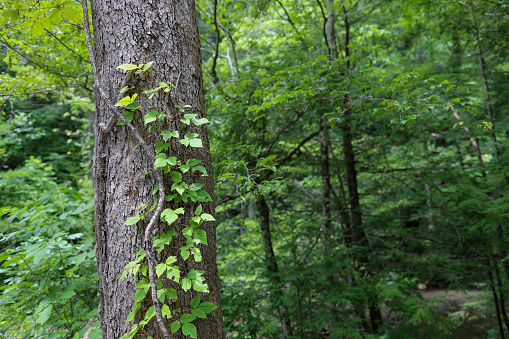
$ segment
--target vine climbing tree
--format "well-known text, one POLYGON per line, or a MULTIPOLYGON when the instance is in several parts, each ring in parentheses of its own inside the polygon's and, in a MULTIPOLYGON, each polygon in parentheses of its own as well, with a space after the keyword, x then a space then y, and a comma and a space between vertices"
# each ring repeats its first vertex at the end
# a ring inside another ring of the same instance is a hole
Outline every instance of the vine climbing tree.
POLYGON ((193 1, 177 1, 160 3, 120 1, 115 4, 98 1, 91 2, 93 40, 89 29, 87 0, 83 0, 84 23, 94 80, 94 90, 96 98, 96 123, 93 174, 94 178, 97 252, 100 298, 99 313, 103 338, 128 338, 140 335, 155 338, 224 338, 217 274, 212 169, 204 113, 204 99, 202 83, 200 43, 193 1))

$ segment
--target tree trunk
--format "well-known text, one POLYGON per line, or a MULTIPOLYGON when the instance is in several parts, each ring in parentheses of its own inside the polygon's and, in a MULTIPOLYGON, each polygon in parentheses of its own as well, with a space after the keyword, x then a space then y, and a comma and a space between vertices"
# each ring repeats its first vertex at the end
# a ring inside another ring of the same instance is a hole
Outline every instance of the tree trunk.
POLYGON ((274 302, 276 303, 279 316, 281 320, 283 328, 283 337, 288 338, 292 336, 292 329, 287 308, 283 303, 282 283, 272 243, 272 239, 270 227, 270 212, 265 198, 261 192, 256 198, 257 205, 259 210, 260 226, 262 234, 267 270, 270 282, 270 284, 274 286, 274 289, 270 292, 275 294, 274 302))
MULTIPOLYGON (((348 238, 347 244, 350 244, 355 250, 355 254, 361 274, 367 281, 370 274, 369 269, 369 260, 366 252, 367 242, 367 236, 362 228, 362 214, 360 206, 360 202, 357 184, 357 174, 355 166, 355 154, 353 148, 353 137, 351 123, 351 110, 348 106, 349 100, 345 99, 345 104, 344 119, 341 125, 343 142, 343 151, 348 190, 349 194, 349 200, 351 219, 351 227, 348 238)), ((382 323, 382 318, 376 295, 370 291, 367 297, 372 333, 378 333, 379 328, 382 323)), ((362 314, 359 315, 362 320, 362 314)))
MULTIPOLYGON (((206 126, 188 126, 179 122, 182 114, 174 105, 191 105, 185 113, 198 114, 197 118, 204 118, 204 98, 202 80, 200 46, 194 1, 190 0, 167 2, 145 2, 120 0, 112 3, 101 0, 95 0, 91 5, 94 34, 95 56, 98 82, 114 103, 126 77, 125 72, 114 69, 121 64, 143 64, 151 61, 155 62, 151 69, 133 80, 129 94, 137 93, 141 107, 135 111, 133 124, 149 146, 153 145, 162 129, 178 130, 182 138, 188 132, 198 133, 203 143, 203 148, 187 148, 177 142, 170 143, 168 154, 184 162, 192 158, 201 160, 201 164, 207 169, 208 177, 189 172, 183 175, 186 183, 200 182, 205 184, 204 188, 211 196, 213 201, 202 204, 204 212, 214 215, 212 168, 206 126), (157 129, 150 133, 143 122, 143 115, 152 110, 166 113, 167 118, 157 123, 157 129), (148 98, 142 91, 156 87, 159 81, 170 82, 177 86, 168 93, 158 92, 150 102, 142 102, 148 98)), ((96 124, 93 174, 94 178, 98 274, 100 297, 99 313, 103 338, 111 339, 118 338, 130 330, 132 323, 124 324, 134 302, 135 285, 138 277, 120 280, 125 265, 132 261, 143 246, 145 228, 151 215, 131 227, 123 224, 126 219, 140 213, 135 208, 146 202, 151 207, 155 198, 152 192, 157 183, 151 171, 154 167, 154 159, 146 154, 130 130, 123 126, 115 126, 108 132, 104 132, 99 126, 106 126, 113 115, 103 98, 96 95, 96 124)), ((184 222, 179 220, 170 226, 159 221, 154 234, 160 234, 174 228, 178 235, 171 244, 171 249, 156 258, 160 262, 170 255, 176 255, 183 278, 192 269, 205 270, 205 280, 211 293, 202 294, 202 301, 210 301, 219 307, 205 319, 195 319, 198 338, 224 338, 224 331, 220 301, 216 260, 215 222, 205 222, 202 227, 207 233, 208 246, 201 246, 203 261, 199 263, 190 258, 184 262, 177 249, 185 244, 181 226, 184 222)), ((178 299, 169 305, 170 310, 189 308, 189 302, 197 293, 177 288, 178 299)), ((153 319, 139 334, 150 335, 155 339, 164 337, 153 319)), ((184 207, 186 216, 193 215, 195 203, 165 204, 169 208, 184 207)), ((171 194, 170 189, 171 180, 168 175, 163 175, 167 194, 171 194)), ((146 300, 141 312, 151 306, 152 301, 146 300)), ((172 338, 185 338, 180 330, 172 338)), ((173 319, 165 320, 168 329, 173 319)))
POLYGON ((498 158, 500 152, 499 152, 498 148, 494 122, 494 114, 491 101, 490 92, 487 73, 487 67, 482 46, 482 40, 479 34, 478 28, 477 21, 475 17, 473 5, 472 1, 470 1, 470 10, 473 27, 474 36, 476 41, 476 46, 478 54, 478 59, 483 83, 483 87, 485 94, 486 108, 486 112, 487 118, 491 120, 492 125, 490 127, 494 150, 494 154, 495 158, 498 158))
MULTIPOLYGON (((349 199, 351 222, 351 227, 348 236, 347 245, 351 245, 355 250, 355 255, 358 262, 358 269, 365 280, 368 280, 370 275, 369 266, 369 259, 366 250, 368 243, 368 238, 362 227, 362 215, 358 190, 357 179, 357 173, 355 165, 356 161, 353 147, 352 114, 352 110, 350 106, 350 98, 348 94, 344 97, 343 119, 340 125, 342 132, 343 148, 343 152, 349 199)), ((378 301, 378 297, 374 291, 368 291, 367 300, 371 326, 371 332, 376 334, 382 324, 382 317, 378 301)), ((342 5, 343 15, 343 21, 345 29, 345 40, 344 47, 346 62, 345 69, 350 70, 351 66, 350 55, 350 24, 347 9, 342 5)), ((363 319, 363 314, 358 314, 361 319, 363 319)))
MULTIPOLYGON (((324 236, 324 248, 326 256, 325 261, 326 266, 329 271, 326 276, 327 281, 332 291, 336 288, 337 281, 335 273, 337 263, 334 259, 333 245, 331 239, 333 231, 332 225, 331 192, 332 191, 331 182, 329 160, 329 142, 328 123, 327 116, 323 115, 320 119, 320 149, 321 155, 320 159, 321 165, 322 189, 322 214, 323 222, 321 230, 324 236)), ((328 321, 329 325, 329 330, 332 331, 338 319, 338 316, 335 304, 331 301, 327 301, 327 306, 329 313, 328 321)))

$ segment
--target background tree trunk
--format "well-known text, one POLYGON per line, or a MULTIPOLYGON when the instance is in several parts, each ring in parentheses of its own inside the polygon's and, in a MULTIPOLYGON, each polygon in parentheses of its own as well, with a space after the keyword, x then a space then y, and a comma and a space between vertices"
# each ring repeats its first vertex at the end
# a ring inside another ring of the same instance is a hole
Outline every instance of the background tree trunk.
MULTIPOLYGON (((202 83, 200 44, 197 26, 194 1, 153 2, 120 0, 112 2, 98 0, 91 3, 95 51, 99 82, 110 99, 115 103, 126 76, 125 72, 114 69, 121 64, 138 64, 156 61, 150 70, 129 84, 135 88, 129 94, 138 93, 140 100, 148 99, 143 91, 157 86, 159 81, 170 82, 177 86, 169 93, 158 93, 147 103, 141 102, 141 108, 136 111, 133 124, 149 145, 154 143, 162 128, 179 131, 181 137, 188 132, 198 133, 203 142, 203 148, 187 148, 176 142, 170 143, 169 154, 184 162, 191 158, 200 159, 210 176, 206 177, 188 172, 183 176, 186 183, 199 182, 205 183, 204 189, 212 196, 212 202, 203 203, 204 212, 214 215, 212 170, 209 144, 205 126, 188 126, 179 122, 181 113, 174 105, 192 105, 185 111, 204 118, 204 97, 202 83), (167 114, 168 118, 158 124, 158 128, 150 134, 143 123, 143 115, 154 109, 167 114)), ((140 213, 135 208, 148 201, 150 207, 154 202, 152 191, 156 184, 155 179, 149 171, 153 168, 153 160, 139 147, 133 135, 123 126, 115 126, 109 133, 102 135, 101 128, 96 128, 96 142, 94 150, 94 174, 97 251, 100 299, 99 312, 103 338, 116 339, 131 329, 131 323, 124 324, 134 302, 136 277, 122 280, 120 278, 126 264, 135 258, 143 243, 143 233, 150 216, 136 225, 126 227, 124 220, 140 213)), ((223 338, 224 332, 220 303, 216 257, 215 222, 205 222, 203 227, 206 231, 209 245, 200 247, 204 260, 198 264, 191 258, 184 263, 176 250, 185 243, 181 230, 186 222, 179 219, 171 226, 161 223, 156 228, 158 234, 165 232, 170 228, 175 229, 179 236, 172 241, 170 250, 157 260, 163 260, 165 255, 177 255, 182 277, 192 269, 203 269, 210 293, 202 295, 202 300, 211 302, 219 306, 206 320, 198 319, 194 322, 197 328, 198 338, 223 338)), ((100 97, 96 97, 96 125, 106 124, 113 114, 100 97)), ((178 301, 168 304, 171 310, 186 306, 196 293, 189 291, 185 293, 177 288, 178 301)), ((145 334, 152 335, 154 339, 163 337, 153 320, 144 330, 145 334)), ((196 207, 193 203, 178 205, 185 208, 186 216, 190 216, 196 207)), ((166 176, 164 180, 168 195, 171 179, 166 176)), ((180 331, 173 338, 184 337, 180 331)), ((147 301, 147 309, 152 301, 147 301)), ((172 209, 177 206, 168 204, 172 209)), ((166 324, 169 330, 170 320, 166 324)))

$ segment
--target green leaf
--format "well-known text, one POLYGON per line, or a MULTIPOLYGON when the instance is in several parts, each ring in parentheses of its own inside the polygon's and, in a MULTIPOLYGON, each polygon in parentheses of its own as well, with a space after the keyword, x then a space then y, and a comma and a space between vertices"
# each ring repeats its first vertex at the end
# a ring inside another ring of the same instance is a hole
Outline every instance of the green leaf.
POLYGON ((177 332, 180 328, 181 327, 181 323, 178 321, 171 323, 171 331, 173 334, 177 332))
POLYGON ((2 14, 2 16, 6 19, 8 19, 14 15, 14 11, 12 10, 5 10, 2 14))
POLYGON ((50 19, 45 17, 41 17, 40 20, 40 22, 45 29, 50 30, 53 26, 53 24, 50 19))
POLYGON ((153 188, 152 193, 152 195, 155 195, 159 189, 159 185, 157 185, 153 188))
POLYGON ((182 177, 181 173, 174 171, 172 171, 169 173, 172 178, 174 183, 180 183, 182 181, 182 177))
POLYGON ((151 286, 149 280, 146 278, 142 278, 144 279, 139 280, 135 286, 136 289, 143 289, 148 290, 150 287, 151 286))
POLYGON ((190 185, 189 188, 192 191, 197 191, 201 189, 205 184, 201 183, 194 183, 190 185))
POLYGON ((182 288, 186 291, 190 289, 192 285, 192 281, 190 279, 186 278, 184 278, 181 282, 181 284, 182 288))
POLYGON ((191 314, 182 314, 180 318, 180 321, 183 323, 188 323, 194 321, 196 318, 197 317, 191 314))
POLYGON ((203 205, 199 204, 195 211, 195 215, 198 216, 202 213, 202 206, 203 205))
POLYGON ((126 225, 133 225, 137 223, 141 218, 141 215, 136 215, 138 216, 131 217, 127 219, 124 223, 126 225))
POLYGON ((189 258, 190 254, 190 252, 186 250, 181 250, 181 254, 184 260, 187 260, 189 258))
POLYGON ((178 216, 176 212, 171 209, 165 209, 161 214, 161 218, 169 224, 171 224, 178 219, 178 216))
POLYGON ((173 166, 177 164, 177 160, 176 157, 172 156, 173 157, 169 157, 167 161, 167 163, 171 166, 173 166))
POLYGON ((75 292, 72 288, 69 287, 65 289, 65 290, 59 298, 61 300, 65 300, 70 298, 77 294, 75 292))
POLYGON ((101 339, 102 337, 102 333, 100 329, 92 329, 89 333, 89 339, 101 339))
POLYGON ((162 316, 168 318, 168 319, 172 318, 172 315, 170 310, 168 306, 169 305, 163 304, 162 308, 161 309, 162 316))
POLYGON ((209 120, 205 118, 200 118, 202 119, 192 119, 192 122, 196 125, 200 125, 205 124, 209 122, 209 120))
POLYGON ((159 134, 163 137, 164 141, 167 141, 170 137, 174 137, 178 138, 179 136, 179 132, 177 131, 172 131, 166 130, 162 132, 159 134))
POLYGON ((145 315, 145 319, 147 319, 147 320, 151 318, 155 315, 155 310, 154 306, 152 306, 146 311, 145 315))
POLYGON ((195 296, 191 301, 190 304, 191 308, 197 308, 199 305, 201 300, 201 296, 199 295, 195 296))
POLYGON ((164 289, 160 289, 158 290, 157 291, 157 299, 162 303, 164 303, 166 290, 164 289))
POLYGON ((194 256, 194 260, 197 262, 201 262, 202 261, 202 257, 199 249, 195 247, 191 249, 191 253, 192 252, 194 256))
POLYGON ((126 325, 129 321, 133 320, 137 312, 137 308, 136 310, 134 310, 130 313, 129 314, 127 317, 126 322, 125 320, 126 325))
POLYGON ((192 217, 189 223, 190 227, 195 228, 199 227, 204 221, 198 216, 194 216, 196 217, 192 217))
POLYGON ((200 215, 201 218, 206 221, 213 221, 217 220, 211 215, 206 213, 204 213, 200 215))
POLYGON ((170 194, 172 195, 167 195, 165 198, 165 200, 169 202, 178 197, 178 195, 176 194, 170 194))
POLYGON ((140 289, 135 292, 135 302, 140 302, 145 299, 146 295, 147 295, 148 289, 140 289))
POLYGON ((43 324, 45 324, 49 318, 51 314, 52 308, 52 306, 48 306, 48 307, 38 314, 38 319, 37 317, 36 323, 43 324))
POLYGON ((122 114, 126 119, 128 122, 132 122, 134 118, 134 113, 131 111, 124 111, 122 114))
POLYGON ((208 302, 203 302, 197 307, 202 310, 207 314, 208 314, 214 311, 217 307, 217 306, 212 303, 208 302))
POLYGON ((125 70, 132 70, 140 68, 136 65, 130 64, 123 64, 115 68, 125 70))
POLYGON ((154 62, 155 61, 151 61, 147 63, 146 63, 143 68, 144 71, 148 70, 152 65, 154 62))
POLYGON ((157 143, 156 143, 156 150, 155 148, 156 153, 159 153, 163 151, 163 150, 167 150, 169 149, 169 145, 168 143, 164 143, 161 141, 157 143), (161 144, 157 145, 159 143, 161 144))
POLYGON ((190 123, 190 120, 188 119, 180 119, 181 122, 187 125, 191 124, 190 123))
POLYGON ((191 313, 194 315, 199 318, 201 318, 206 319, 207 317, 204 311, 198 308, 197 309, 193 309, 192 308, 191 313))
POLYGON ((123 98, 118 101, 115 105, 116 106, 124 107, 125 106, 132 102, 132 101, 130 96, 127 96, 123 98))
POLYGON ((199 190, 198 192, 197 190, 198 201, 203 202, 213 201, 210 195, 207 191, 203 190, 199 190))
POLYGON ((86 314, 85 318, 88 319, 90 319, 98 314, 98 309, 93 309, 93 310, 86 314))
POLYGON ((197 270, 193 269, 188 273, 188 278, 193 279, 193 280, 198 278, 202 276, 204 273, 205 272, 201 270, 197 270))
POLYGON ((166 260, 166 265, 170 265, 177 261, 176 256, 169 256, 166 260))
POLYGON ((166 292, 166 297, 169 299, 177 299, 177 294, 175 289, 173 288, 167 288, 165 294, 166 292))
POLYGON ((189 146, 197 148, 203 147, 202 142, 202 140, 197 138, 195 139, 190 139, 189 142, 189 146))
POLYGON ((32 26, 31 30, 31 34, 33 37, 37 37, 41 35, 44 31, 44 27, 43 26, 40 22, 41 21, 36 21, 34 25, 32 26))
POLYGON ((185 227, 182 231, 183 235, 187 238, 190 238, 192 236, 193 232, 193 228, 189 227, 185 227))
POLYGON ((144 123, 147 124, 156 120, 159 112, 155 111, 157 110, 153 110, 149 112, 144 116, 144 123))
POLYGON ((154 168, 156 168, 165 167, 167 164, 167 159, 160 158, 156 158, 154 164, 154 168))
POLYGON ((159 277, 163 274, 167 267, 166 264, 162 263, 156 266, 156 275, 159 277))
POLYGON ((70 21, 82 21, 82 12, 77 11, 72 8, 68 6, 67 6, 62 9, 63 13, 69 20, 70 21))
POLYGON ((46 249, 45 247, 41 247, 43 248, 41 249, 34 254, 34 258, 33 261, 36 265, 37 264, 46 256, 46 249))
POLYGON ((139 108, 140 107, 138 103, 134 102, 132 102, 125 106, 126 109, 134 110, 139 108))
POLYGON ((194 171, 198 171, 202 173, 202 176, 208 176, 206 169, 201 165, 197 165, 199 166, 193 166, 192 169, 194 171))
POLYGON ((62 19, 62 11, 58 9, 54 9, 51 13, 49 17, 49 18, 54 25, 58 25, 61 23, 62 19))
POLYGON ((195 159, 189 159, 186 164, 191 166, 195 166, 201 162, 201 160, 195 159))
POLYGON ((179 166, 179 169, 184 173, 186 173, 190 168, 190 166, 188 165, 183 165, 179 166))
POLYGON ((185 114, 184 117, 186 119, 193 119, 198 115, 196 114, 185 114))
POLYGON ((171 266, 167 271, 167 277, 168 279, 172 279, 176 282, 179 282, 180 278, 180 271, 179 267, 175 266, 171 266))
POLYGON ((203 284, 203 283, 197 280, 193 280, 193 289, 198 292, 209 292, 207 284, 203 284))
POLYGON ((193 234, 193 238, 196 244, 197 243, 201 243, 205 245, 208 245, 207 240, 207 238, 205 230, 199 229, 194 229, 193 234))
POLYGON ((198 338, 197 337, 197 331, 195 325, 189 323, 185 323, 182 327, 182 333, 185 335, 187 335, 194 339, 198 338))

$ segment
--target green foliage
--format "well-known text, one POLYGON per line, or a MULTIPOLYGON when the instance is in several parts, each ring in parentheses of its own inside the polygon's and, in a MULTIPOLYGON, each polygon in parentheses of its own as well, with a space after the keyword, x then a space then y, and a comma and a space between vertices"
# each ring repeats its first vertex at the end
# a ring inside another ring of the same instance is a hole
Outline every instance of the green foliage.
MULTIPOLYGON (((207 93, 207 118, 197 119, 187 106, 178 106, 180 123, 191 125, 209 124, 216 183, 219 267, 223 311, 229 338, 280 338, 284 324, 279 310, 286 307, 295 338, 350 338, 466 337, 457 331, 468 322, 491 338, 498 336, 493 292, 479 293, 454 313, 440 312, 445 302, 439 299, 423 300, 413 289, 434 273, 433 288, 491 290, 507 298, 508 134, 508 88, 508 7, 499 2, 393 1, 333 1, 339 57, 331 61, 325 36, 325 2, 266 1, 240 2, 227 0, 217 4, 197 0, 205 63, 204 76, 207 93), (343 151, 344 125, 347 109, 352 113, 351 123, 365 244, 348 247, 349 198, 343 151), (327 116, 330 176, 332 189, 330 249, 325 248, 320 140, 318 134, 321 116, 327 116), (367 299, 374 297, 386 310, 379 334, 362 333, 363 321, 358 312, 367 312, 367 299), (266 236, 260 233, 260 216, 257 204, 263 196, 270 210, 271 243, 279 273, 268 272, 266 236), (356 255, 368 252, 370 277, 360 274, 356 255), (484 79, 479 64, 479 49, 484 53, 484 79), (472 313, 482 318, 481 324, 473 320, 472 313), (488 271, 500 280, 490 282, 488 271), (347 37, 345 18, 351 21, 347 37)), ((70 190, 89 184, 83 177, 89 143, 85 131, 91 93, 83 32, 73 24, 81 19, 78 3, 51 1, 30 4, 18 1, 3 1, 0 22, 0 93, 12 95, 6 100, 0 99, 0 166, 0 206, 17 206, 21 211, 3 208, 2 212, 18 213, 22 219, 0 219, 3 240, 0 253, 16 259, 1 270, 3 304, 0 313, 7 335, 24 331, 34 337, 77 333, 89 315, 81 295, 95 308, 95 290, 86 294, 76 267, 84 267, 81 278, 95 287, 90 250, 84 246, 92 239, 91 221, 80 212, 69 214, 57 209, 61 200, 54 194, 36 203, 38 196, 58 189, 66 211, 74 211, 92 198, 74 198, 70 190), (50 305, 60 310, 77 324, 71 331, 50 305), (33 233, 50 219, 57 233, 33 233), (28 267, 48 281, 41 288, 28 267), (25 219, 30 215, 44 215, 43 219, 25 219), (25 93, 27 100, 16 99, 14 95, 25 93)), ((178 208, 162 210, 161 221, 178 226, 187 241, 177 254, 155 264, 157 299, 162 302, 161 315, 172 320, 171 332, 196 337, 195 321, 214 311, 215 305, 201 302, 200 295, 208 290, 201 270, 184 275, 180 265, 186 260, 201 261, 200 247, 210 241, 201 226, 214 217, 202 212, 201 203, 212 199, 201 184, 186 182, 185 176, 209 174, 197 159, 183 160, 168 154, 172 141, 187 147, 201 147, 201 135, 163 130, 154 144, 154 168, 170 175, 172 182, 164 201, 193 205, 189 213, 178 208), (188 308, 172 311, 170 301, 183 292, 194 296, 188 308)), ((139 277, 133 309, 127 320, 143 319, 131 328, 134 336, 156 313, 140 305, 151 298, 146 254, 143 249, 122 274, 139 277)), ((154 110, 139 118, 136 110, 144 98, 172 91, 174 84, 163 82, 137 96, 130 93, 118 102, 128 123, 141 118, 152 132, 160 119, 175 118, 154 110)), ((164 254, 178 233, 171 231, 153 238, 153 250, 164 254)), ((156 208, 143 203, 124 224, 133 228, 156 208)), ((149 64, 126 64, 118 67, 134 76, 154 71, 149 64)))
POLYGON ((60 185, 52 189, 42 197, 33 202, 31 206, 23 208, 7 207, 0 208, 0 215, 7 217, 2 244, 0 277, 4 283, 0 291, 0 312, 2 319, 0 326, 7 329, 6 335, 36 338, 80 338, 87 331, 91 320, 97 317, 97 275, 95 267, 95 250, 89 226, 92 222, 90 210, 93 206, 92 202, 87 202, 88 196, 60 185), (88 227, 87 234, 80 233, 88 227))

